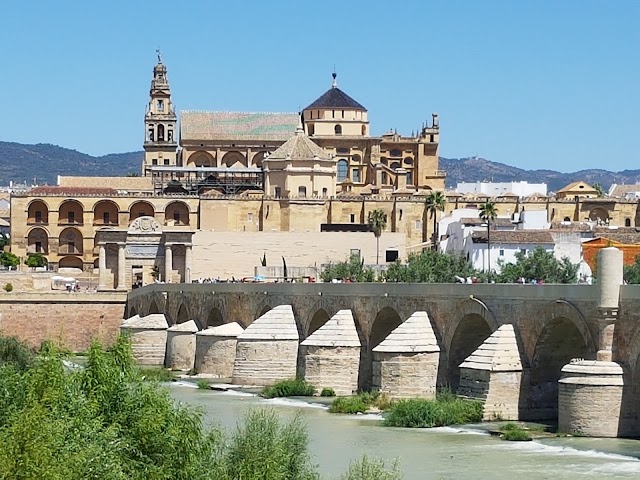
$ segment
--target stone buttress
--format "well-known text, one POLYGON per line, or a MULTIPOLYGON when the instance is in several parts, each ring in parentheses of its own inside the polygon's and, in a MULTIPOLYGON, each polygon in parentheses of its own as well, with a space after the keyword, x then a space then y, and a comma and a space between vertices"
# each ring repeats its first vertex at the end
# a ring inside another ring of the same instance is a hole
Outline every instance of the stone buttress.
POLYGON ((165 362, 165 366, 171 369, 188 371, 194 368, 196 341, 196 334, 198 328, 194 320, 174 325, 168 328, 167 333, 167 345, 165 362))
POLYGON ((168 324, 164 314, 151 314, 144 317, 135 316, 123 322, 120 327, 121 333, 130 335, 133 355, 137 363, 143 365, 150 365, 161 366, 164 364, 167 339, 167 332, 168 324))
POLYGON ((199 374, 209 375, 218 378, 230 379, 233 375, 233 371, 236 356, 237 338, 244 330, 241 325, 236 322, 232 322, 221 326, 209 328, 196 333, 195 371, 199 374))
POLYGON ((319 393, 324 388, 332 388, 337 395, 350 395, 357 391, 361 344, 351 310, 346 309, 339 311, 322 326, 301 343, 304 376, 305 380, 315 386, 319 393))
POLYGON ((296 377, 299 337, 295 319, 291 305, 280 305, 267 312, 252 323, 237 339, 236 356, 234 365, 232 383, 246 385, 268 386, 284 379, 291 379, 296 377))
POLYGON ((457 394, 472 399, 481 400, 484 404, 484 420, 491 420, 501 419, 506 420, 518 420, 523 367, 512 324, 507 324, 501 326, 474 351, 460 366, 460 383, 457 394))
POLYGON ((373 376, 372 387, 395 398, 408 398, 413 397, 434 398, 436 393, 436 384, 440 351, 429 317, 425 311, 417 311, 393 331, 378 345, 373 350, 373 376))

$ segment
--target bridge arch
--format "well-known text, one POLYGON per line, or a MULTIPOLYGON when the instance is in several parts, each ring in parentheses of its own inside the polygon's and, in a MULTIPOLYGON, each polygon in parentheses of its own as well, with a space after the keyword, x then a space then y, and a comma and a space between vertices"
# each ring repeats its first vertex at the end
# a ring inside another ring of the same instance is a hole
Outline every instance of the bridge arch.
POLYGON ((331 317, 331 316, 337 312, 336 306, 323 298, 320 298, 310 309, 306 321, 302 326, 302 330, 305 339, 325 324, 331 317))
POLYGON ((220 309, 216 307, 212 307, 209 311, 206 322, 206 328, 212 327, 216 327, 224 325, 224 317, 220 309))
POLYGON ((371 326, 368 344, 370 350, 374 348, 379 344, 396 328, 404 322, 396 309, 390 306, 385 306, 379 310, 371 326))
POLYGON ((138 314, 137 309, 133 306, 129 309, 127 318, 130 318, 138 314))
MULTIPOLYGON (((460 303, 445 323, 444 332, 444 345, 446 352, 446 376, 445 383, 455 392, 459 386, 460 374, 459 365, 489 337, 499 326, 494 316, 487 306, 480 300, 472 297, 460 303)), ((443 359, 440 363, 444 368, 443 359)))
POLYGON ((543 308, 535 317, 531 334, 528 339, 529 343, 533 342, 533 348, 530 352, 530 362, 528 402, 527 410, 531 419, 544 420, 557 418, 558 410, 558 380, 560 379, 562 367, 570 362, 572 358, 595 359, 596 347, 583 316, 573 305, 563 300, 559 300, 543 308))

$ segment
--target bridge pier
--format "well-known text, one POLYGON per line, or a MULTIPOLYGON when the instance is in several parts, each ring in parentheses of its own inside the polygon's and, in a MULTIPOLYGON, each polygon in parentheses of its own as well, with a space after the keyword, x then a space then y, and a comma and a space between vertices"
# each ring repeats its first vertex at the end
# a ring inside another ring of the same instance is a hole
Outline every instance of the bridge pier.
POLYGON ((616 322, 619 310, 620 286, 623 282, 623 252, 613 247, 601 249, 598 255, 598 275, 599 297, 596 322, 599 328, 598 335, 598 349, 595 361, 576 359, 563 367, 562 376, 559 382, 558 407, 558 427, 560 431, 597 437, 617 437, 620 431, 619 427, 622 408, 624 385, 624 374, 621 365, 612 361, 612 347, 616 322))

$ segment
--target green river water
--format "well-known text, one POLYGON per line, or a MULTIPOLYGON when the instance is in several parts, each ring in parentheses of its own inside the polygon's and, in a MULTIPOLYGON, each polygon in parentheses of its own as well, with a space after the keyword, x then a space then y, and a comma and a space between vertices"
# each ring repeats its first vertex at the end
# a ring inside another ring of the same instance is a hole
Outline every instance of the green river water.
POLYGON ((206 422, 232 428, 247 409, 263 406, 272 406, 284 417, 300 413, 307 424, 311 439, 311 450, 324 478, 336 478, 347 469, 349 462, 365 454, 390 460, 398 459, 407 480, 438 479, 581 479, 640 478, 640 441, 619 439, 565 438, 552 438, 527 442, 506 442, 487 434, 481 426, 467 426, 459 428, 407 429, 382 427, 379 415, 341 415, 329 414, 324 406, 293 399, 266 399, 240 392, 219 392, 197 389, 192 383, 176 382, 169 387, 175 400, 203 408, 206 422))

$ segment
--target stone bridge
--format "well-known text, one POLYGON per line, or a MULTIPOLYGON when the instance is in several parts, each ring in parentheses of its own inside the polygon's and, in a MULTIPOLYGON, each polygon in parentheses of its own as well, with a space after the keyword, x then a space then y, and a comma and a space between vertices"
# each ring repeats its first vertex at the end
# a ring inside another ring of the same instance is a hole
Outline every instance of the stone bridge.
POLYGON ((523 406, 520 418, 555 419, 558 413, 558 384, 562 367, 575 358, 602 360, 599 353, 606 350, 624 369, 625 392, 620 421, 627 435, 640 433, 639 409, 640 365, 640 286, 615 286, 615 294, 619 293, 619 305, 612 316, 603 309, 603 289, 595 285, 410 284, 377 283, 370 284, 286 283, 280 284, 155 284, 134 290, 128 295, 127 316, 164 313, 170 325, 194 319, 200 329, 237 321, 245 327, 274 306, 292 305, 301 341, 319 328, 340 309, 349 309, 353 314, 362 345, 359 386, 366 389, 371 385, 372 365, 372 350, 392 331, 416 311, 427 311, 441 351, 437 385, 456 389, 460 381, 459 365, 502 325, 513 324, 523 367, 523 406))

